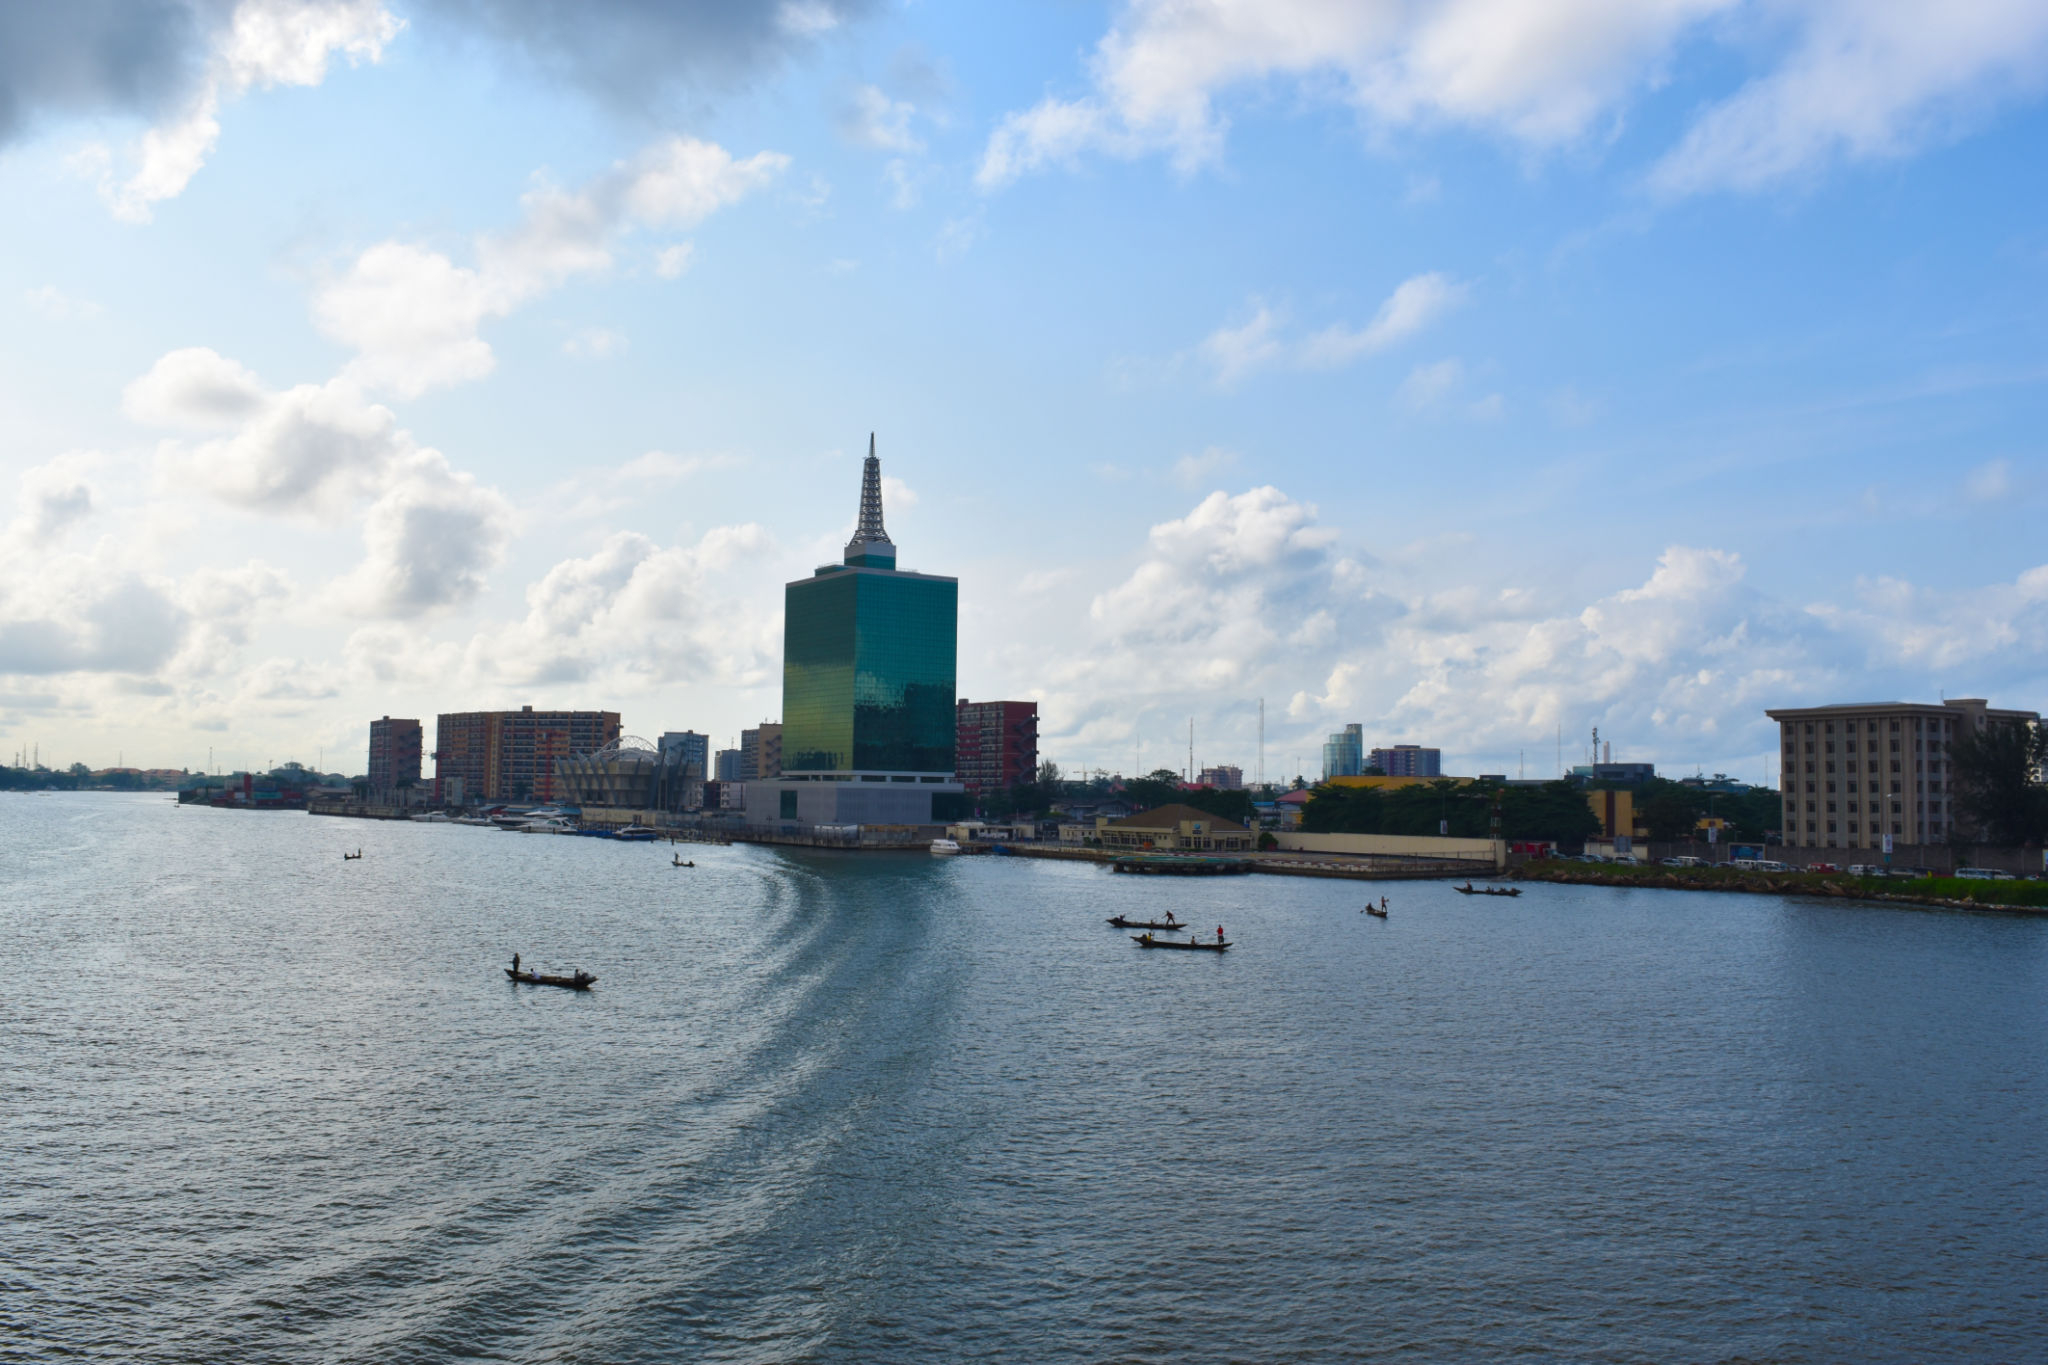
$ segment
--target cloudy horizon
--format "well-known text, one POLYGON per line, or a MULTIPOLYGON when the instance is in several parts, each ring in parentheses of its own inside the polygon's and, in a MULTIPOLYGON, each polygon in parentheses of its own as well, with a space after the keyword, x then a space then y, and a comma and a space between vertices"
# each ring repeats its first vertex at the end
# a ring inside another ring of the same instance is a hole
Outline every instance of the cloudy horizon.
POLYGON ((2048 127, 2048 10, 2008 0, 1926 7, 1742 0, 1209 1, 967 9, 860 0, 543 5, 534 0, 110 0, 0 11, 1 366, 0 733, 47 763, 228 768, 294 758, 359 772, 371 718, 522 705, 618 709, 630 734, 696 728, 721 744, 780 709, 781 584, 837 557, 858 511, 859 460, 876 431, 902 566, 961 579, 960 696, 1038 700, 1043 758, 1122 772, 1186 763, 1255 765, 1262 700, 1267 777, 1317 776, 1323 735, 1357 721, 1371 743, 1441 746, 1447 771, 1545 775, 1584 759, 1589 730, 1665 771, 1775 778, 1765 707, 1965 695, 2032 710, 2048 704, 2048 552, 2041 539, 2047 254, 2037 150, 2048 127))

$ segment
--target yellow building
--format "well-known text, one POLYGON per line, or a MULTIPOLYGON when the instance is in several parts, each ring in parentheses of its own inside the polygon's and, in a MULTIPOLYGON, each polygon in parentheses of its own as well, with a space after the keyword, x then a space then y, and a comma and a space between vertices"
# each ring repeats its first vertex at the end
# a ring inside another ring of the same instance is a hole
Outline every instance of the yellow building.
POLYGON ((1171 804, 1114 821, 1098 816, 1095 834, 1105 848, 1181 852, 1248 852, 1256 846, 1256 833, 1230 820, 1181 804, 1171 804))
POLYGON ((1426 786, 1439 782, 1450 782, 1458 786, 1471 785, 1475 779, 1455 777, 1384 776, 1340 776, 1325 779, 1320 785, 1332 787, 1365 788, 1388 790, 1414 786, 1426 786))
POLYGON ((1593 790, 1584 793, 1592 814, 1601 823, 1600 838, 1612 840, 1620 835, 1636 839, 1647 839, 1649 833, 1638 821, 1634 801, 1634 792, 1626 790, 1593 790))

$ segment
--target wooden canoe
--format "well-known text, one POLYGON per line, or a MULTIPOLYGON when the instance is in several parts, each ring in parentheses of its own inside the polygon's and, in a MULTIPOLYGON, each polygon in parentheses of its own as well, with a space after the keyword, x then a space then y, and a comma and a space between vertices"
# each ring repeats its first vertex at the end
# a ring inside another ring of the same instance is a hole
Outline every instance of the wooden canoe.
POLYGON ((1521 888, 1477 888, 1469 886, 1455 886, 1451 888, 1460 894, 1473 895, 1514 897, 1521 895, 1521 888))
POLYGON ((1209 940, 1163 940, 1155 939, 1149 934, 1131 936, 1133 941, 1143 948, 1151 949, 1155 948, 1189 950, 1223 951, 1232 946, 1229 941, 1209 940))
POLYGON ((580 973, 572 976, 565 976, 542 974, 530 971, 518 972, 506 967, 505 972, 512 981, 523 984, 555 986, 575 990, 588 990, 598 978, 580 973))
POLYGON ((1131 920, 1119 915, 1107 919, 1107 923, 1115 927, 1186 932, 1190 926, 1184 922, 1140 921, 1131 920))

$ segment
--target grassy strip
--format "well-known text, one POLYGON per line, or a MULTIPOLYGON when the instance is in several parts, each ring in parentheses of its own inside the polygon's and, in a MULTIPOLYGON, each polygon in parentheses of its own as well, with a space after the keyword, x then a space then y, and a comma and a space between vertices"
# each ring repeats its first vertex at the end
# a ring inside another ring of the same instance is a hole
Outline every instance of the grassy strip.
POLYGON ((1722 867, 1672 868, 1657 866, 1636 867, 1623 864, 1583 864, 1543 859, 1523 865, 1514 875, 1528 879, 1608 885, 1636 885, 1673 889, 1719 890, 1879 899, 1892 898, 2026 908, 2048 908, 2048 882, 1961 879, 1951 877, 1905 878, 1865 878, 1837 872, 1768 872, 1722 867))

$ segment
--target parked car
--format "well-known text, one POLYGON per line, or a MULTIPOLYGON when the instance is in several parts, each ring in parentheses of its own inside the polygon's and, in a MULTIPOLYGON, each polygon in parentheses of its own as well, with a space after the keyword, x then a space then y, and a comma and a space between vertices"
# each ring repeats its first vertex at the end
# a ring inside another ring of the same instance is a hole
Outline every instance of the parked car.
POLYGON ((1704 865, 1702 859, 1694 856, 1674 856, 1662 859, 1662 865, 1670 867, 1696 867, 1704 865))
POLYGON ((2015 874, 1997 869, 1978 867, 1966 867, 1957 869, 1953 875, 1960 879, 1995 880, 2016 880, 2015 874))
POLYGON ((1848 868, 1849 873, 1854 876, 1883 878, 1889 875, 1888 869, 1881 865, 1873 865, 1855 864, 1848 868))
POLYGON ((1842 871, 1838 866, 1827 862, 1814 862, 1807 865, 1806 870, 1814 872, 1834 873, 1842 871))

